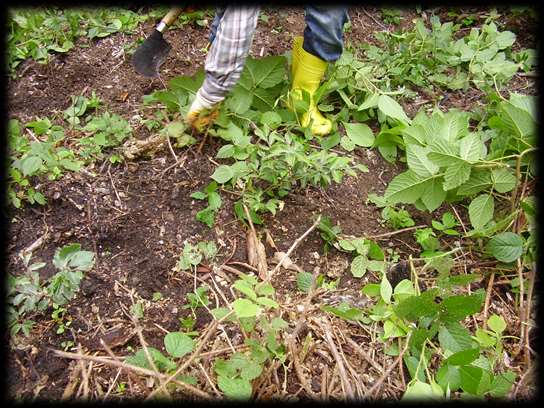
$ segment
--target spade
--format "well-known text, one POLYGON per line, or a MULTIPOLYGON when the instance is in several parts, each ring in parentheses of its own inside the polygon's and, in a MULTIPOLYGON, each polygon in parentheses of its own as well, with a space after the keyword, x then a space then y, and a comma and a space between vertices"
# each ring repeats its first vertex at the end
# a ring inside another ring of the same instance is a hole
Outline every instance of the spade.
POLYGON ((161 64, 163 63, 172 47, 163 37, 163 32, 165 28, 172 24, 183 10, 182 8, 172 8, 156 27, 153 31, 140 46, 133 55, 132 64, 137 72, 147 77, 156 77, 159 75, 158 70, 161 64))

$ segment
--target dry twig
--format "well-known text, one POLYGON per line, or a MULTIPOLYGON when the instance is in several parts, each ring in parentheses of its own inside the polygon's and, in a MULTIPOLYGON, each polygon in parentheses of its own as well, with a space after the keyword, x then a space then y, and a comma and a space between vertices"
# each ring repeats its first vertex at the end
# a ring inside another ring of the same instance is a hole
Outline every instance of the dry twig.
POLYGON ((355 400, 355 395, 348 377, 341 357, 332 338, 331 331, 332 333, 332 328, 329 322, 323 319, 324 327, 324 332, 330 351, 331 349, 332 354, 336 361, 338 368, 341 381, 342 387, 348 400, 355 400))
POLYGON ((317 226, 321 220, 321 215, 319 215, 316 220, 312 225, 305 233, 295 240, 295 241, 289 249, 281 260, 267 277, 267 281, 270 281, 272 277, 279 269, 285 260, 290 257, 292 253, 296 248, 317 226))
MULTIPOLYGON (((143 368, 103 357, 97 356, 91 356, 77 353, 65 352, 59 350, 51 349, 53 353, 60 357, 78 360, 86 360, 122 368, 126 370, 136 372, 144 375, 148 375, 159 379, 164 379, 168 377, 167 375, 143 368)), ((207 393, 187 383, 174 379, 170 379, 169 382, 173 382, 196 395, 202 398, 211 399, 211 396, 207 393)))

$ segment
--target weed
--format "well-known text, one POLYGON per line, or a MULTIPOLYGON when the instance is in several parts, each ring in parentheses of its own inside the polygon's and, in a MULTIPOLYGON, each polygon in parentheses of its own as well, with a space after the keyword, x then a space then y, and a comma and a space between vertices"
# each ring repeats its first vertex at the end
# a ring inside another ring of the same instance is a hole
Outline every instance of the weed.
POLYGON ((79 288, 83 273, 91 269, 94 264, 94 256, 92 252, 81 250, 80 244, 70 244, 56 250, 52 263, 58 271, 45 282, 40 278, 38 270, 47 265, 43 262, 30 263, 32 253, 24 255, 22 259, 26 270, 22 276, 8 275, 8 325, 13 336, 22 330, 24 335, 28 336, 34 322, 28 318, 41 312, 52 306, 54 307, 52 317, 61 333, 69 326, 69 320, 65 321, 65 309, 61 307, 69 302, 75 295, 79 288))

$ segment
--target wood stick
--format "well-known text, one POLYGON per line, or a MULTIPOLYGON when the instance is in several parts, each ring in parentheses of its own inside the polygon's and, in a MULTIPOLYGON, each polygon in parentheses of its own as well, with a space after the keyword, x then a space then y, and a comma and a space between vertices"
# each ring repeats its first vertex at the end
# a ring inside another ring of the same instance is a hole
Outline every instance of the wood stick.
POLYGON ((383 238, 387 237, 401 233, 408 231, 414 230, 420 228, 426 227, 426 225, 419 225, 417 226, 409 227, 394 231, 386 233, 375 235, 367 236, 364 238, 371 239, 383 238))
POLYGON ((410 337, 410 333, 406 339, 406 343, 403 349, 393 364, 387 368, 384 373, 372 387, 367 394, 370 398, 378 391, 385 380, 389 375, 394 368, 402 361, 402 358, 408 348, 410 337))
POLYGON ((483 329, 487 329, 487 320, 489 303, 493 286, 495 274, 495 272, 492 272, 489 278, 484 306, 483 315, 483 329))
POLYGON ((338 366, 339 373, 342 385, 345 390, 348 400, 354 400, 355 396, 350 382, 349 381, 342 359, 334 342, 331 335, 332 329, 330 323, 326 322, 324 330, 325 336, 330 349, 335 359, 338 366))
POLYGON ((114 379, 107 391, 102 400, 105 401, 113 389, 114 385, 115 385, 120 374, 122 370, 120 367, 117 372, 117 374, 114 379))
MULTIPOLYGON (((535 273, 534 266, 530 272, 529 284, 527 300, 527 306, 525 316, 526 320, 529 321, 531 316, 532 300, 533 291, 534 287, 535 273)), ((525 357, 526 363, 530 369, 531 366, 531 361, 529 353, 530 348, 529 345, 529 333, 530 327, 528 323, 525 328, 526 332, 525 333, 525 357)))
POLYGON ((296 240, 282 258, 281 260, 267 277, 267 281, 270 281, 272 277, 279 269, 286 259, 289 258, 291 254, 296 248, 304 239, 308 235, 315 229, 321 220, 321 215, 319 215, 316 220, 308 230, 296 240))
MULTIPOLYGON (((96 356, 91 356, 82 354, 59 351, 61 350, 49 349, 55 354, 60 357, 78 360, 83 360, 92 361, 122 368, 126 370, 136 372, 141 374, 164 379, 168 377, 167 375, 143 368, 107 358, 96 356)), ((196 395, 206 399, 211 399, 211 396, 207 393, 198 389, 195 387, 182 381, 175 379, 171 379, 171 381, 196 395)))
POLYGON ((517 261, 517 266, 519 281, 519 307, 520 329, 519 352, 523 349, 525 341, 525 333, 524 324, 525 320, 523 302, 524 304, 524 292, 523 271, 523 267, 520 257, 517 261))
POLYGON ((362 347, 357 344, 354 340, 349 337, 346 337, 347 342, 351 345, 356 352, 360 355, 373 367, 381 374, 383 373, 383 368, 362 349, 362 347))

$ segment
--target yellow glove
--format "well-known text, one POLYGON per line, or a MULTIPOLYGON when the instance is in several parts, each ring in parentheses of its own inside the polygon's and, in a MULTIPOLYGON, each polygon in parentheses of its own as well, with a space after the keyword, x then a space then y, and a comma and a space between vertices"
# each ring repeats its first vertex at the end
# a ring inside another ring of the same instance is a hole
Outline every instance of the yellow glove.
POLYGON ((190 125, 197 132, 201 133, 216 120, 219 112, 218 109, 219 104, 212 105, 203 100, 197 91, 195 99, 190 107, 185 120, 186 124, 190 125))

